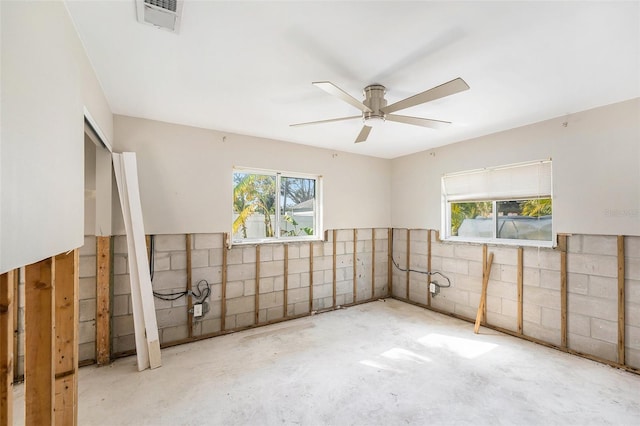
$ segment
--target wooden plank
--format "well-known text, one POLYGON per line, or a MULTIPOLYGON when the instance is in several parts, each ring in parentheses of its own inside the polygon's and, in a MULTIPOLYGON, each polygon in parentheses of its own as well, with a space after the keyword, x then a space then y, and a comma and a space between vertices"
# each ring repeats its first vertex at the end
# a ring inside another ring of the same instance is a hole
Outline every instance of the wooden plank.
POLYGON ((428 271, 427 280, 427 306, 431 306, 431 295, 430 286, 432 269, 432 265, 431 261, 432 257, 432 232, 430 228, 427 232, 427 273, 428 271))
POLYGON ((111 237, 107 236, 96 236, 96 303, 96 360, 99 365, 106 365, 110 363, 111 350, 110 347, 110 289, 111 267, 111 237))
POLYGON ((0 384, 0 426, 6 426, 13 425, 13 381, 14 369, 13 365, 14 361, 14 310, 16 310, 14 292, 14 277, 15 271, 10 271, 0 275, 0 373, 2 378, 0 384))
POLYGON ((309 313, 313 313, 313 274, 314 264, 313 260, 314 256, 313 251, 314 243, 310 241, 309 251, 310 249, 309 256, 309 313))
POLYGON ((25 374, 25 425, 45 425, 54 424, 55 368, 54 356, 55 304, 54 280, 55 276, 55 258, 49 258, 25 267, 25 374))
POLYGON ((353 282, 353 291, 352 289, 353 296, 353 303, 356 303, 357 299, 357 229, 353 228, 353 257, 352 261, 353 267, 352 266, 353 272, 352 280, 353 282))
MULTIPOLYGON (((486 244, 483 244, 482 254, 483 256, 483 284, 486 278, 486 280, 488 284, 489 276, 490 272, 487 272, 487 258, 488 248, 486 244)), ((485 302, 482 306, 483 306, 482 319, 482 324, 486 326, 486 299, 485 302)))
POLYGON ((289 248, 288 244, 284 244, 284 275, 283 279, 284 283, 283 306, 283 318, 287 318, 288 314, 288 274, 289 276, 288 267, 288 259, 289 255, 288 254, 289 248))
POLYGON ((482 321, 486 322, 486 300, 488 284, 492 265, 493 261, 493 253, 489 253, 488 260, 484 267, 485 271, 483 275, 483 280, 480 301, 476 317, 474 329, 474 333, 477 334, 479 330, 482 321))
POLYGON ((13 337, 14 367, 13 376, 14 380, 19 377, 19 361, 18 363, 19 355, 19 319, 20 295, 20 291, 19 287, 20 283, 20 273, 24 274, 24 269, 15 269, 13 276, 13 292, 14 298, 13 321, 14 332, 13 337))
POLYGON ((373 299, 375 296, 375 274, 376 252, 376 247, 375 243, 376 239, 376 229, 372 228, 372 268, 371 275, 372 273, 371 286, 371 298, 373 299))
POLYGON ((393 269, 392 271, 393 263, 392 257, 393 237, 393 229, 388 227, 388 286, 388 296, 393 296, 393 269))
POLYGON ((159 336, 148 261, 149 257, 146 248, 135 152, 125 152, 121 154, 113 153, 114 172, 118 188, 127 238, 129 266, 135 337, 138 370, 161 367, 161 358, 159 336))
POLYGON ((228 249, 226 245, 228 234, 224 232, 223 237, 222 265, 221 302, 221 331, 225 331, 226 311, 226 298, 227 276, 227 263, 228 249))
POLYGON ((79 253, 77 249, 68 253, 57 255, 55 259, 55 373, 56 380, 54 409, 56 425, 76 425, 78 408, 78 344, 79 280, 78 272, 79 264, 79 253))
POLYGON ((624 246, 625 240, 625 236, 617 236, 617 262, 618 300, 618 350, 618 363, 622 365, 626 364, 625 357, 625 250, 624 246))
POLYGON ((411 274, 411 229, 407 229, 407 242, 406 246, 407 252, 407 265, 406 270, 407 268, 406 277, 406 299, 410 301, 410 296, 411 274))
POLYGON ((336 247, 337 241, 336 242, 337 236, 337 231, 338 230, 334 229, 332 235, 332 240, 333 251, 332 255, 333 263, 333 276, 332 285, 333 283, 332 289, 333 303, 332 305, 335 309, 337 300, 337 273, 336 269, 337 265, 336 247))
POLYGON ((523 248, 518 246, 517 257, 517 321, 517 332, 521 334, 523 333, 523 248))
POLYGON ((186 289, 189 293, 187 295, 187 317, 188 337, 193 337, 193 321, 194 315, 192 314, 193 310, 193 297, 191 297, 192 283, 192 235, 187 233, 185 237, 186 259, 186 277, 187 275, 186 289))
POLYGON ((567 235, 558 235, 558 247, 561 251, 560 252, 561 259, 560 260, 560 268, 561 280, 560 284, 561 302, 561 347, 566 349, 568 345, 567 334, 567 296, 568 298, 567 289, 567 235))
POLYGON ((256 256, 255 273, 256 276, 255 281, 255 300, 254 304, 255 314, 254 322, 256 325, 259 324, 259 299, 260 277, 260 245, 256 245, 256 249, 255 258, 256 256))

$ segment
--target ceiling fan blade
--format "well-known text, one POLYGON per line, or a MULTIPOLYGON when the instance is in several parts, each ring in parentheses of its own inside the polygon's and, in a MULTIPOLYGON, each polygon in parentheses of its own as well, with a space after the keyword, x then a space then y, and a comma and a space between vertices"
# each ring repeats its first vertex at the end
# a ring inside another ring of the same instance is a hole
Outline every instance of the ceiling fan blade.
POLYGON ((355 107, 363 112, 372 112, 372 110, 361 102, 356 99, 332 83, 328 81, 324 81, 320 82, 313 82, 312 84, 317 87, 330 94, 337 97, 355 107))
POLYGON ((309 122, 291 124, 290 127, 296 127, 310 125, 326 123, 333 122, 348 120, 360 118, 361 120, 362 116, 360 115, 356 116, 353 116, 337 118, 324 120, 309 122))
POLYGON ((431 128, 442 128, 447 126, 451 124, 451 122, 430 119, 391 114, 388 114, 385 116, 385 120, 407 124, 431 128))
POLYGON ((470 88, 462 78, 457 78, 448 82, 423 92, 400 101, 380 109, 384 113, 390 113, 411 107, 431 101, 451 95, 467 90, 470 88))
POLYGON ((370 132, 372 128, 373 127, 364 125, 362 129, 358 135, 355 141, 355 143, 359 143, 364 142, 366 141, 370 132))

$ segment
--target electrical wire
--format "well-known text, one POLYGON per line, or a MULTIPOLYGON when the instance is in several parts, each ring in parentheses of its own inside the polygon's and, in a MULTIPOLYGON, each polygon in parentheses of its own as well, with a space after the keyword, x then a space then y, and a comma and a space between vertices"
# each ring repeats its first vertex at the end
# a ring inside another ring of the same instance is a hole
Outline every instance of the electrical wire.
POLYGON ((442 285, 438 284, 438 286, 442 288, 446 288, 451 287, 451 283, 449 278, 440 272, 438 271, 428 272, 430 271, 424 271, 412 269, 406 269, 399 266, 399 265, 391 255, 391 257, 392 261, 395 267, 399 270, 403 272, 412 272, 430 276, 436 275, 440 275, 442 277, 447 281, 447 285, 442 285))

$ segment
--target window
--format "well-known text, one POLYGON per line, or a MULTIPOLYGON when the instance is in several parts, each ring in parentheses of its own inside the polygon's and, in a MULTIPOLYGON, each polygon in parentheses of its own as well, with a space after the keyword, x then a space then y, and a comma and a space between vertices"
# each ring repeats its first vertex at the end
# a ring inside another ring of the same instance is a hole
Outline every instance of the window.
POLYGON ((442 179, 443 209, 443 233, 446 239, 456 240, 492 242, 550 246, 553 242, 551 160, 526 163, 445 175, 442 179))
POLYGON ((232 239, 234 243, 310 239, 317 239, 321 232, 320 207, 320 177, 276 172, 235 169, 233 173, 233 212, 232 239))

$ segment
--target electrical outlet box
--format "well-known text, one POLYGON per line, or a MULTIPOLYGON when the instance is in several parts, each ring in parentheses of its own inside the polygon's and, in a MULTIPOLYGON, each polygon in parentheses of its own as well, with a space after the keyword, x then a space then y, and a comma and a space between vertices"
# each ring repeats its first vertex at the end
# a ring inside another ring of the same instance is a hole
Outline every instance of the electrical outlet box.
POLYGON ((193 311, 194 317, 201 317, 203 314, 203 308, 202 304, 198 303, 193 306, 193 311))
POLYGON ((440 289, 436 282, 431 282, 429 286, 430 293, 435 296, 436 295, 438 294, 440 289))

